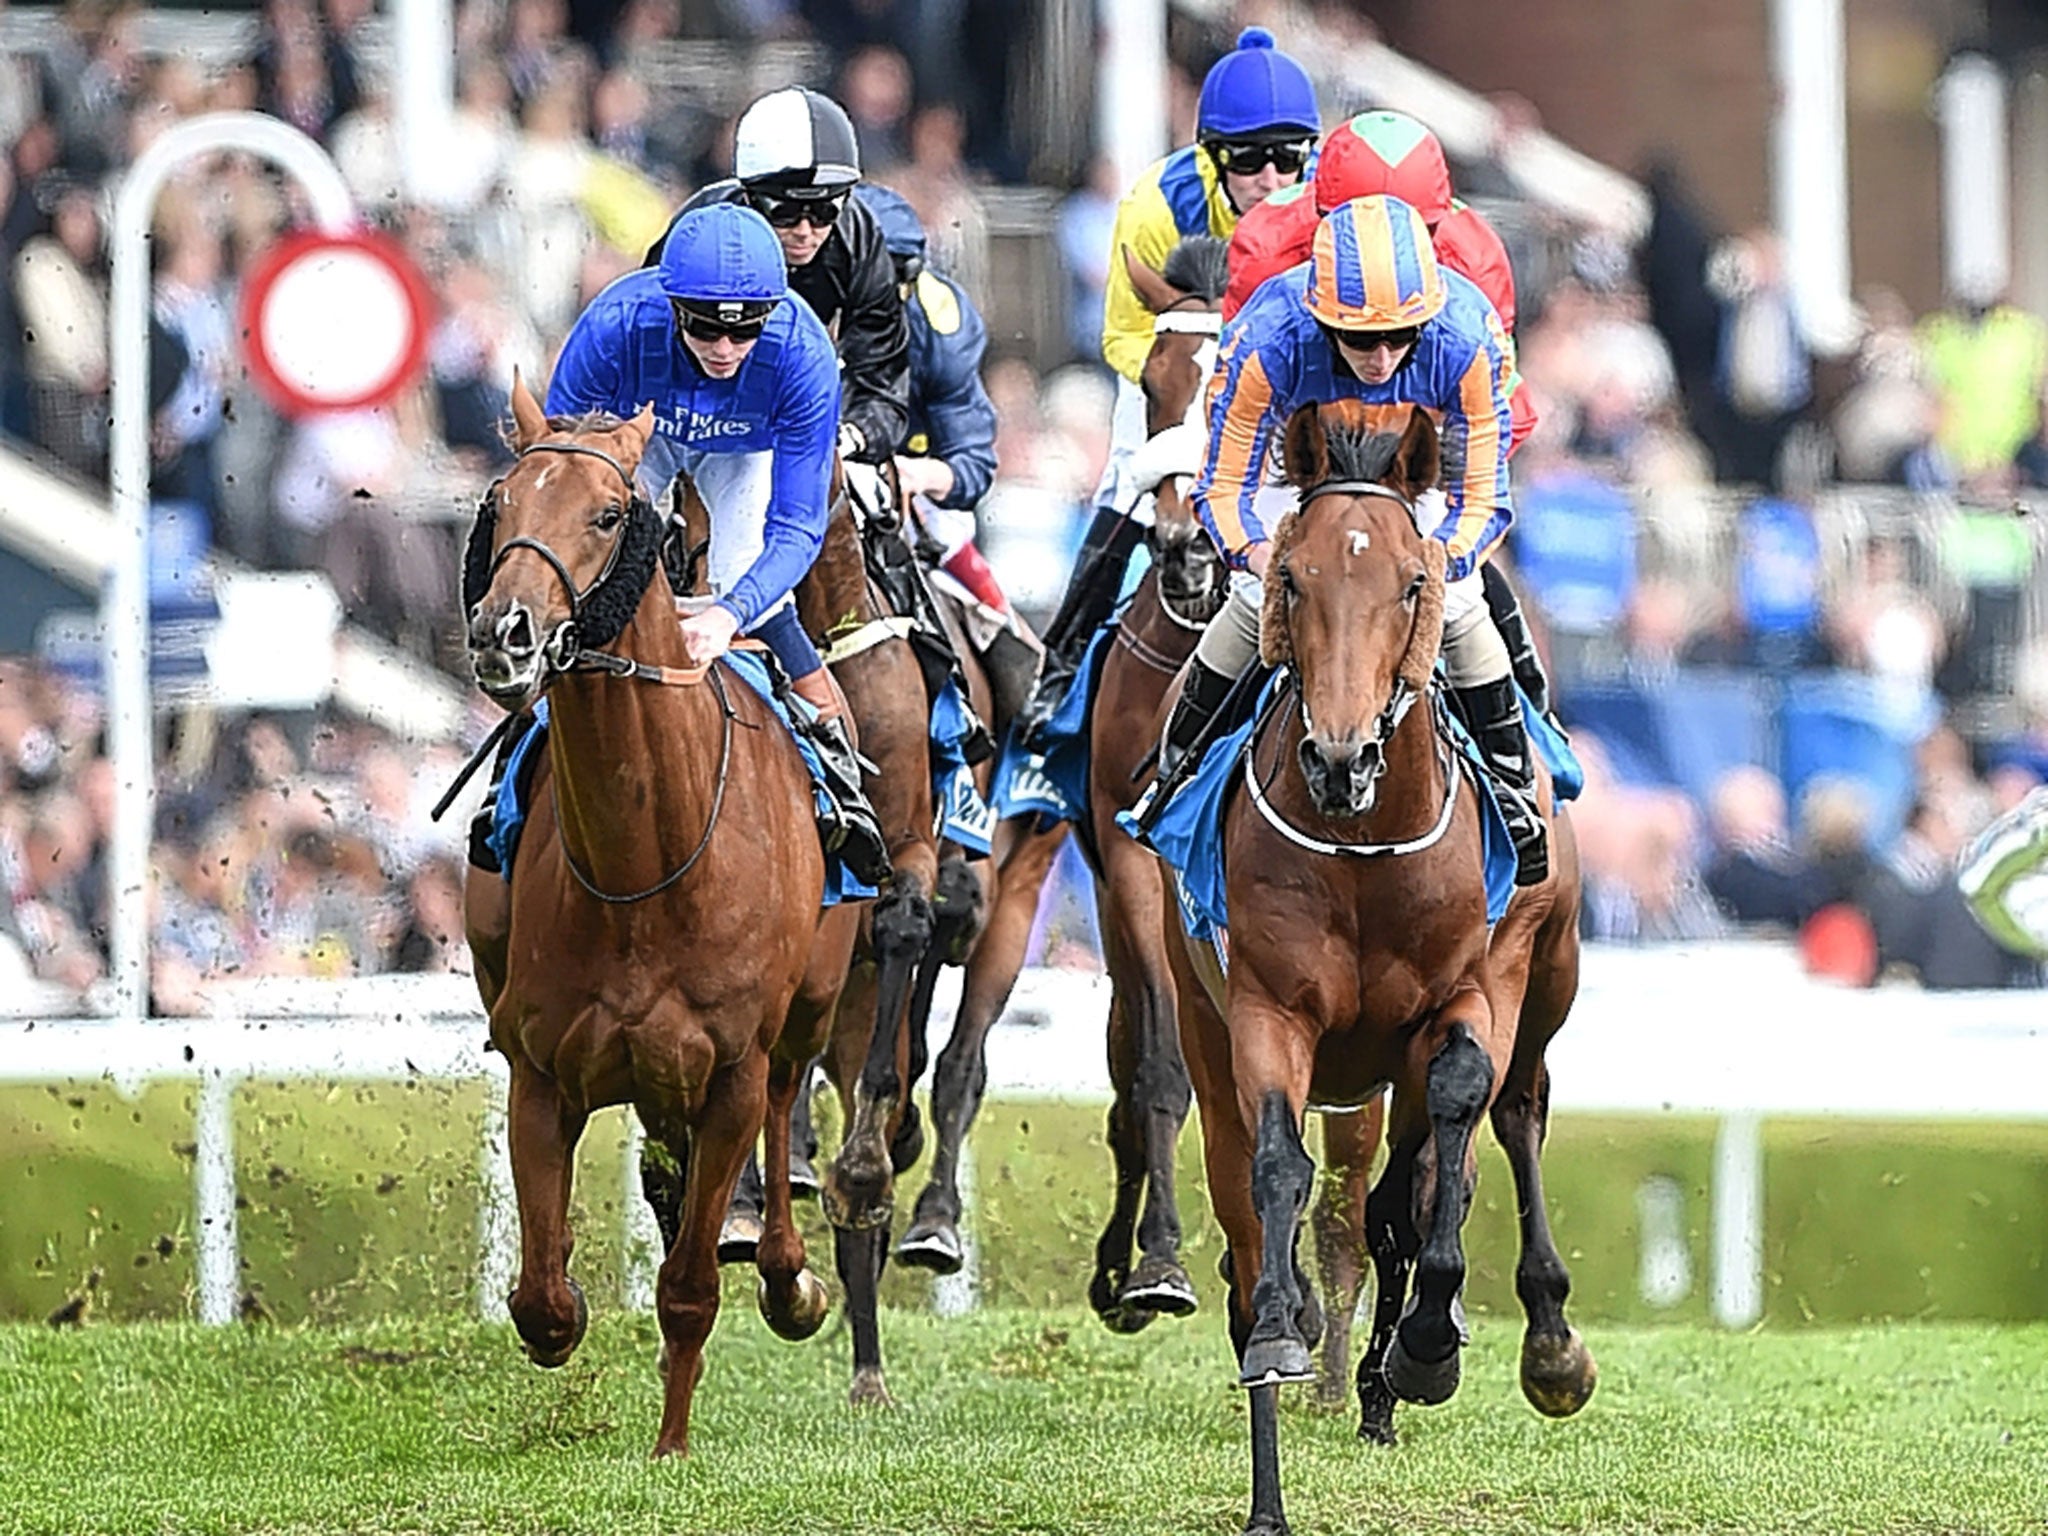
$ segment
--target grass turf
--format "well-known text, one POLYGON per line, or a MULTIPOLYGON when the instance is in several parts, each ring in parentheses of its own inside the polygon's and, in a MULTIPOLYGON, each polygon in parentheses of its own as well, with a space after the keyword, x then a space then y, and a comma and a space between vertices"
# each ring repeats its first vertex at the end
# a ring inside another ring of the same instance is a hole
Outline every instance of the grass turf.
MULTIPOLYGON (((848 1408, 846 1335, 836 1326, 807 1345, 783 1345, 732 1294, 710 1348, 688 1461, 648 1461, 660 1409, 651 1319, 602 1315, 570 1367, 546 1374, 523 1362, 509 1329, 437 1319, 342 1328, 0 1327, 0 1531, 238 1533, 1215 1532, 1239 1530, 1248 1499, 1245 1397, 1232 1388, 1221 1319, 1213 1312, 1119 1340, 1076 1311, 991 1310, 950 1322, 898 1311, 884 1319, 894 1410, 848 1408)), ((1602 1384, 1578 1420, 1548 1423, 1524 1406, 1513 1383, 1518 1325, 1498 1317, 1480 1322, 1460 1394, 1447 1408, 1399 1411, 1403 1444, 1390 1452, 1358 1444, 1352 1422, 1289 1397, 1282 1415, 1282 1457, 1295 1532, 2036 1532, 2048 1521, 2048 1327, 1907 1326, 1732 1335, 1684 1326, 1594 1332, 1602 1384)))

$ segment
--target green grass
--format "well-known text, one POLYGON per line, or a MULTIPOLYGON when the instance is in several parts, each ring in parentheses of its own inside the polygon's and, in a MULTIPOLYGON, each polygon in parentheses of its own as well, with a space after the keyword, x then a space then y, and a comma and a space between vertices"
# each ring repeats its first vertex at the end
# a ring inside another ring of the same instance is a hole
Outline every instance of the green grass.
MULTIPOLYGON (((508 1330, 431 1318, 342 1329, 165 1325, 0 1328, 0 1532, 467 1533, 1234 1532, 1249 1493, 1244 1397, 1232 1387, 1221 1320, 1212 1310, 1132 1339, 1113 1338, 1079 1312, 995 1310, 948 1322, 894 1311, 884 1321, 894 1411, 846 1406, 847 1338, 835 1327, 807 1345, 783 1345, 732 1299, 711 1345, 687 1462, 649 1463, 659 1408, 651 1321, 604 1314, 569 1368, 546 1374, 524 1363, 508 1330)), ((1524 1406, 1512 1382, 1518 1327, 1499 1317, 1479 1323, 1462 1392, 1444 1409, 1401 1409, 1402 1446, 1389 1452, 1357 1443, 1351 1421, 1289 1398, 1280 1429, 1290 1514, 1300 1532, 2033 1533, 2048 1529, 2048 1328, 1902 1326, 1729 1335, 1686 1327, 1593 1331, 1603 1380, 1578 1420, 1549 1423, 1524 1406)))
MULTIPOLYGON (((1774 1326, 1831 1326, 1877 1319, 2048 1321, 2048 1125, 1771 1122, 1766 1126, 1766 1319, 1774 1326)), ((236 1096, 244 1282, 281 1322, 336 1324, 466 1308, 476 1274, 478 1090, 442 1084, 367 1085, 253 1084, 236 1096)), ((39 1319, 90 1288, 95 1316, 130 1320, 191 1317, 192 1087, 160 1084, 131 1101, 102 1082, 61 1087, 0 1089, 0 1319, 39 1319)), ((1560 1116, 1544 1160, 1554 1229, 1573 1274, 1576 1315, 1606 1324, 1706 1320, 1713 1120, 1560 1116), (1679 1185, 1693 1291, 1667 1312, 1640 1298, 1637 1189, 1653 1173, 1679 1185)), ((1054 1103, 988 1105, 974 1131, 983 1300, 1003 1307, 1068 1307, 1082 1297, 1111 1190, 1100 1108, 1054 1103)), ((622 1115, 606 1111, 585 1135, 578 1179, 576 1273, 599 1304, 616 1295, 622 1227, 622 1115)), ((1477 1313, 1513 1314, 1513 1187, 1490 1136, 1481 1136, 1481 1178, 1467 1236, 1470 1303, 1477 1313)), ((1213 1304, 1220 1236, 1208 1214, 1196 1128, 1189 1123, 1179 1164, 1187 1265, 1213 1304)), ((884 1294, 905 1309, 926 1299, 927 1280, 891 1271, 884 1294)), ((922 1180, 921 1169, 900 1184, 899 1223, 922 1180)), ((814 1205, 801 1208, 813 1244, 826 1242, 814 1205)))

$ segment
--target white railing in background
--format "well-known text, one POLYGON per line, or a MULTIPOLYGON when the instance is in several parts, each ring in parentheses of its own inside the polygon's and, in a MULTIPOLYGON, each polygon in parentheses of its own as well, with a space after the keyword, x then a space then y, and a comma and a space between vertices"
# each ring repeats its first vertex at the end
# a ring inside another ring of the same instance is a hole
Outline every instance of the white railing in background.
MULTIPOLYGON (((1763 1124, 1769 1117, 1834 1115, 1863 1118, 2040 1120, 2048 1117, 2048 995, 2038 992, 1932 994, 1903 988, 1853 992, 1807 979, 1787 946, 1738 943, 1689 947, 1588 950, 1577 1008, 1549 1052, 1555 1112, 1713 1115, 1720 1119, 1713 1174, 1711 1291, 1714 1315, 1727 1326, 1746 1326, 1762 1312, 1763 1124)), ((489 1093, 480 1154, 479 1311, 501 1316, 517 1243, 503 1123, 504 1061, 488 1051, 471 982, 451 976, 332 982, 270 980, 222 986, 216 1017, 137 1024, 52 1018, 0 1022, 0 1082, 108 1081, 130 1094, 154 1080, 197 1080, 195 1195, 200 1317, 211 1323, 231 1320, 239 1297, 232 1094, 245 1080, 483 1080, 489 1093)), ((1040 969, 1026 973, 989 1045, 989 1099, 1048 1098, 1100 1102, 1109 1092, 1101 1038, 1109 992, 1100 976, 1040 969)), ((653 1243, 638 1190, 637 1136, 630 1136, 621 1175, 629 1215, 626 1299, 642 1306, 652 1300, 653 1243)), ((945 986, 934 1011, 934 1049, 944 1039, 957 987, 945 986)))

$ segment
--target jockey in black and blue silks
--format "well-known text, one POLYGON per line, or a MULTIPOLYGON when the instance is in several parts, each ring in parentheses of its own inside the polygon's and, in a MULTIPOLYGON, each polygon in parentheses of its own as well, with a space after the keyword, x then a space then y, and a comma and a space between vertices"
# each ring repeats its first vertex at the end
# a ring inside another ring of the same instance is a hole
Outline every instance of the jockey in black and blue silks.
POLYGON ((658 266, 632 271, 607 286, 576 320, 556 366, 546 401, 550 416, 572 416, 599 409, 627 418, 652 401, 656 425, 638 470, 641 487, 655 503, 675 475, 688 474, 709 513, 709 570, 714 602, 680 621, 693 665, 712 661, 742 632, 769 645, 803 697, 820 712, 813 731, 840 814, 827 836, 859 879, 876 885, 890 872, 886 844, 860 789, 859 770, 841 715, 844 703, 796 614, 792 591, 817 558, 826 529, 840 405, 839 365, 829 333, 806 304, 788 302, 787 271, 775 232, 761 215, 735 203, 714 203, 685 212, 670 230, 658 266))
POLYGON ((982 379, 988 336, 986 324, 964 287, 929 264, 926 234, 914 209, 900 194, 874 183, 862 183, 853 194, 874 216, 892 261, 908 327, 910 347, 909 436, 896 460, 899 482, 926 535, 939 547, 938 567, 982 613, 967 626, 970 639, 982 657, 994 692, 997 722, 1006 722, 1021 705, 1036 678, 1040 649, 1016 619, 996 575, 977 547, 974 509, 991 488, 996 472, 997 414, 982 379))

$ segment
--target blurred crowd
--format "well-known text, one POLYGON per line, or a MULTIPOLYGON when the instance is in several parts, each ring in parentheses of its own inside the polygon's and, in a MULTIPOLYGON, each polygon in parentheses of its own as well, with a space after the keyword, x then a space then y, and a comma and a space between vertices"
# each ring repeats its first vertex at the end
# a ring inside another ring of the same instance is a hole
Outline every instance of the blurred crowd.
MULTIPOLYGON (((424 383, 387 408, 292 421, 249 386, 235 319, 242 278, 298 215, 294 194, 268 170, 233 154, 185 168, 155 210, 152 347, 153 494, 201 521, 218 553, 256 568, 324 570, 351 620, 460 675, 455 559, 478 493, 507 456, 499 426, 515 365, 540 378, 581 305, 640 258, 688 191, 726 172, 733 118, 756 93, 799 79, 833 91, 857 124, 867 173, 908 197, 931 233, 934 259, 990 309, 1003 302, 997 212, 1008 189, 1035 182, 1047 211, 1038 258, 1058 266, 1052 337, 995 330, 985 379, 1000 416, 999 479, 980 511, 983 547, 1027 618, 1056 603, 1107 451, 1112 391, 1097 350, 1117 181, 1034 58, 1033 8, 991 0, 623 0, 461 0, 453 123, 424 166, 407 166, 395 131, 390 23, 366 0, 270 0, 233 47, 144 46, 150 16, 103 0, 69 0, 55 29, 0 57, 0 334, 0 432, 91 482, 107 474, 107 220, 113 179, 168 125, 206 110, 259 107, 326 144, 362 206, 406 247, 430 283, 437 311, 424 383)), ((1510 551, 1593 783, 1576 814, 1588 871, 1587 933, 1615 940, 1697 939, 1760 923, 1802 936, 1818 968, 1856 980, 1910 973, 1932 986, 2036 981, 1951 918, 1946 860, 2048 765, 2048 669, 2021 649, 2039 538, 2011 505, 2047 479, 2048 329, 1994 294, 1969 294, 1918 318, 1895 293, 1860 294, 1859 335, 1815 337, 1793 303, 1773 232, 1713 230, 1671 169, 1646 173, 1655 217, 1636 251, 1526 208, 1500 206, 1521 292, 1520 360, 1544 419, 1514 464, 1519 520, 1510 551), (1736 764, 1707 778, 1655 773, 1573 706, 1602 688, 1644 691, 1701 669, 1737 670, 1768 692, 1802 676, 1844 673, 1871 681, 1891 722, 1881 796, 1854 770, 1793 776, 1736 764)), ((454 763, 342 719, 193 714, 168 744, 153 893, 161 1007, 188 1006, 203 975, 432 969, 453 959, 459 850, 418 813, 454 763)), ((32 663, 0 671, 0 961, 74 985, 101 973, 107 778, 91 696, 32 663)), ((1177 11, 1168 50, 1173 143, 1190 139, 1196 81, 1255 6, 1224 7, 1203 25, 1177 11)), ((1366 32, 1351 6, 1302 4, 1290 45, 1320 71, 1366 32)), ((1048 943, 1056 958, 1088 952, 1087 924, 1061 917, 1048 943)), ((1368 104, 1319 74, 1326 124, 1368 104)), ((1458 185, 1479 200, 1502 179, 1461 164, 1458 185)))

